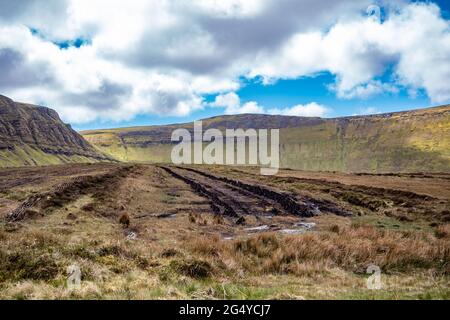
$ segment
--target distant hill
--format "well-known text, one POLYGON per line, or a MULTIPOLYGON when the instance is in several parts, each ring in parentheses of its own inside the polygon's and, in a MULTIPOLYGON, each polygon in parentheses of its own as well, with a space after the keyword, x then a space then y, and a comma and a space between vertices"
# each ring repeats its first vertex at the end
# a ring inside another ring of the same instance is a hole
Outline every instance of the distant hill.
POLYGON ((63 123, 60 119, 56 111, 49 108, 15 102, 7 97, 0 95, 0 167, 9 167, 33 165, 45 165, 70 163, 108 161, 112 160, 110 156, 102 154, 91 145, 79 134, 68 125, 63 123))
MULTIPOLYGON (((330 119, 249 114, 216 117, 203 120, 204 130, 211 128, 225 129, 250 128, 280 128, 281 167, 286 168, 321 171, 362 172, 382 173, 389 172, 450 172, 450 105, 432 108, 402 112, 364 116, 347 117, 330 119)), ((170 140, 172 131, 178 128, 192 129, 193 123, 175 125, 155 126, 85 131, 81 133, 86 139, 100 150, 121 161, 134 162, 169 162, 173 145, 170 140)))

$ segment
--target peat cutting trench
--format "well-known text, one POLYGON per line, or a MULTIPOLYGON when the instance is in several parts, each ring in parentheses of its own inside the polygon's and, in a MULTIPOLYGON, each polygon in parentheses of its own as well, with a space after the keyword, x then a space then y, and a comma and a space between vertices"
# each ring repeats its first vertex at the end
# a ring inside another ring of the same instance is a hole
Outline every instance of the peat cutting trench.
POLYGON ((352 214, 337 206, 335 203, 322 200, 309 198, 301 199, 300 197, 259 184, 258 185, 211 174, 200 170, 183 167, 174 167, 160 166, 160 168, 175 178, 184 182, 190 186, 199 195, 207 198, 210 202, 211 207, 214 213, 236 219, 235 222, 239 224, 245 223, 245 216, 250 215, 262 217, 276 215, 293 215, 303 217, 310 217, 318 215, 322 213, 331 213, 343 216, 349 216, 352 214))

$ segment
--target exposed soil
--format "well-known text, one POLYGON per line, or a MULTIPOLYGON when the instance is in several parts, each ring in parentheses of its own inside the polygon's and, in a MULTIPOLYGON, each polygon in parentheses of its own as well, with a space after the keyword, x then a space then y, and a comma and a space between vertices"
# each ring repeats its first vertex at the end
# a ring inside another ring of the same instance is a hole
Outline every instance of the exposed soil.
MULTIPOLYGON (((101 164, 0 170, 0 278, 0 297, 70 297, 58 284, 66 283, 66 268, 72 265, 79 265, 83 273, 81 298, 118 297, 142 297, 135 294, 141 289, 144 297, 198 298, 204 288, 210 296, 220 298, 233 297, 252 298, 248 295, 224 293, 223 283, 245 286, 237 292, 260 292, 262 278, 267 287, 282 293, 295 281, 300 288, 292 288, 293 295, 303 291, 317 298, 321 292, 327 292, 326 297, 345 297, 365 291, 365 278, 361 276, 369 263, 377 263, 383 268, 383 280, 393 276, 388 297, 395 298, 399 289, 404 296, 416 292, 430 292, 435 297, 445 297, 448 290, 448 239, 450 232, 449 200, 433 194, 418 192, 414 189, 373 186, 372 179, 390 179, 390 176, 354 176, 357 183, 351 185, 349 175, 338 181, 336 174, 319 173, 316 179, 311 172, 282 171, 280 176, 264 177, 252 168, 230 168, 215 166, 170 166, 101 164), (434 291, 437 278, 443 291, 434 291), (312 290, 317 284, 317 279, 321 279, 321 289, 312 290), (217 285, 217 292, 204 286, 217 285), (172 296, 177 289, 186 293, 172 296), (405 276, 404 285, 398 283, 405 276)), ((435 178, 400 177, 402 179, 420 179, 445 190, 450 182, 440 176, 435 178)), ((270 298, 277 297, 276 293, 266 292, 263 297, 270 298)))
POLYGON ((24 201, 14 210, 7 214, 6 220, 14 222, 25 219, 31 208, 37 208, 41 211, 48 213, 56 208, 60 208, 78 199, 83 195, 92 194, 95 199, 100 200, 104 199, 107 194, 132 170, 132 166, 123 166, 102 174, 78 176, 56 186, 52 190, 33 194, 24 201))
MULTIPOLYGON (((155 187, 162 189, 168 197, 175 198, 179 197, 180 185, 174 186, 174 179, 180 181, 182 188, 187 188, 200 197, 200 200, 185 201, 184 207, 179 205, 170 205, 162 212, 152 214, 162 218, 172 216, 188 207, 196 212, 210 213, 231 219, 235 223, 243 225, 249 216, 260 218, 278 216, 294 216, 306 218, 327 214, 332 214, 345 217, 368 212, 380 213, 406 221, 412 218, 434 219, 448 221, 449 201, 407 190, 375 187, 371 185, 361 185, 361 177, 366 177, 370 182, 372 175, 354 175, 359 184, 341 183, 331 174, 332 179, 323 178, 323 173, 319 173, 317 179, 300 176, 300 172, 288 170, 275 177, 258 176, 252 168, 197 167, 153 166, 138 165, 133 166, 108 165, 84 165, 0 170, 1 181, 0 192, 7 196, 2 197, 0 211, 10 209, 16 202, 16 209, 8 211, 6 218, 11 221, 17 221, 25 218, 27 210, 36 209, 42 213, 50 213, 53 209, 63 207, 84 195, 92 196, 93 201, 84 206, 83 210, 105 216, 115 217, 128 209, 133 198, 130 194, 118 192, 128 177, 134 175, 149 176, 149 180, 156 179, 155 187), (21 201, 14 202, 15 193, 23 196, 16 196, 21 201)), ((448 179, 442 179, 443 173, 432 179, 433 175, 417 174, 407 176, 412 179, 425 176, 432 184, 438 181, 446 188, 448 183, 448 179)), ((141 193, 144 186, 128 181, 129 187, 137 194, 141 193)), ((133 214, 140 219, 150 214, 133 214)), ((391 176, 383 175, 386 179, 391 176)))
MULTIPOLYGON (((402 220, 415 219, 434 220, 448 223, 449 219, 448 211, 450 207, 450 192, 447 192, 450 184, 449 180, 442 177, 446 174, 421 174, 395 175, 395 179, 401 177, 402 181, 392 181, 392 175, 353 175, 356 184, 351 184, 351 175, 331 173, 327 176, 323 173, 317 173, 318 178, 312 178, 314 173, 286 170, 274 177, 264 177, 259 175, 257 170, 250 168, 235 168, 228 172, 229 176, 238 177, 254 183, 259 183, 263 182, 269 185, 296 191, 297 196, 317 202, 321 199, 329 199, 327 203, 338 204, 349 209, 350 212, 365 213, 381 213, 402 220), (417 185, 410 187, 411 180, 415 181, 421 179, 419 189, 417 185), (381 181, 385 181, 386 188, 379 187, 381 181), (427 183, 431 185, 429 189, 425 188, 427 183), (440 190, 434 192, 435 188, 440 190)), ((227 172, 227 169, 222 167, 213 169, 217 172, 227 172)))
POLYGON ((224 209, 216 212, 237 217, 245 215, 289 214, 304 217, 312 217, 323 212, 329 212, 344 216, 352 215, 330 202, 305 197, 301 197, 260 184, 250 184, 243 181, 215 175, 200 170, 189 168, 182 168, 170 169, 164 166, 164 169, 176 177, 190 184, 197 192, 210 198, 212 204, 222 206, 224 209))

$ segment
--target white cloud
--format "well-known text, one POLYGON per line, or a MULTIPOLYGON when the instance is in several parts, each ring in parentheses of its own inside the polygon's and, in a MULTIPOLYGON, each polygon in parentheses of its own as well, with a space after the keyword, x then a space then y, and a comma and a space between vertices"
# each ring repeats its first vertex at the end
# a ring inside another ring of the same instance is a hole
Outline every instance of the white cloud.
POLYGON ((263 113, 264 109, 260 106, 259 106, 257 102, 253 101, 248 102, 242 105, 239 97, 235 92, 231 92, 226 94, 216 96, 215 101, 209 105, 213 107, 220 107, 225 108, 225 114, 234 114, 255 113, 263 113))
POLYGON ((290 108, 278 109, 272 109, 268 110, 268 113, 272 114, 292 116, 315 117, 323 117, 327 115, 331 110, 324 106, 316 103, 317 102, 313 102, 305 105, 297 105, 290 108))
POLYGON ((397 92, 396 86, 400 85, 412 89, 425 89, 431 99, 435 102, 450 101, 450 86, 447 80, 450 75, 450 24, 440 16, 439 8, 433 4, 411 4, 404 7, 397 13, 392 13, 387 21, 381 24, 376 20, 361 17, 336 23, 326 34, 319 31, 297 33, 283 46, 277 51, 264 54, 259 56, 255 67, 251 69, 250 76, 262 76, 269 82, 277 79, 296 78, 326 71, 336 75, 337 81, 333 87, 341 98, 366 97, 384 92, 397 92), (373 79, 382 75, 392 64, 397 79, 387 84, 373 79))
MULTIPOLYGON (((0 92, 17 100, 46 104, 56 109, 66 121, 79 123, 97 120, 128 120, 139 114, 186 115, 195 110, 212 106, 203 102, 203 95, 216 94, 223 97, 216 102, 223 105, 228 113, 257 113, 267 111, 255 102, 241 103, 238 97, 228 93, 239 91, 241 77, 263 77, 266 83, 313 75, 319 72, 329 72, 337 77, 332 87, 339 99, 365 98, 386 92, 394 93, 402 86, 410 92, 425 90, 434 102, 450 102, 450 22, 441 17, 438 7, 432 4, 406 4, 402 1, 386 1, 394 8, 382 24, 361 15, 372 1, 332 0, 245 0, 217 1, 199 0, 192 2, 173 0, 133 0, 126 2, 119 0, 24 0, 20 1, 0 1, 0 92), (77 38, 89 39, 87 45, 62 49, 54 43, 77 38), (388 68, 394 69, 394 77, 384 82, 379 80, 388 68), (30 32, 29 27, 38 30, 38 34, 30 32)), ((327 111, 310 105, 275 110, 283 114, 324 115, 327 111)))
POLYGON ((348 90, 343 90, 334 85, 329 88, 338 92, 337 93, 338 97, 345 99, 352 99, 357 98, 366 99, 373 96, 385 93, 394 93, 394 94, 399 92, 399 88, 395 85, 390 84, 386 83, 381 83, 383 82, 377 80, 373 80, 363 84, 355 86, 348 90))
POLYGON ((225 108, 225 113, 228 114, 260 113, 266 113, 276 115, 296 116, 313 117, 322 117, 327 115, 331 110, 326 107, 315 102, 303 105, 299 104, 292 107, 282 108, 275 108, 269 109, 265 108, 254 101, 252 101, 242 104, 238 95, 233 92, 216 96, 215 101, 209 104, 211 105, 209 106, 225 108))
POLYGON ((253 101, 250 101, 241 106, 237 111, 239 112, 237 113, 264 113, 264 109, 260 106, 259 106, 257 102, 253 101))
POLYGON ((226 94, 216 96, 215 100, 211 105, 211 106, 216 107, 224 107, 231 110, 235 109, 240 107, 240 100, 239 96, 235 93, 231 92, 226 94))

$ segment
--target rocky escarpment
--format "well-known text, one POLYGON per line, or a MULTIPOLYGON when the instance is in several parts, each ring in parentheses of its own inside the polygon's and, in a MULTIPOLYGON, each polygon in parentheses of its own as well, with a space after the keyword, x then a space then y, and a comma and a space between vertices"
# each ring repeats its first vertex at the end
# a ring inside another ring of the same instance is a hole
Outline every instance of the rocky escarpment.
POLYGON ((68 125, 63 123, 59 117, 56 111, 49 108, 15 102, 7 97, 0 95, 0 167, 18 166, 27 165, 42 165, 57 164, 77 162, 89 162, 108 161, 112 159, 98 151, 81 136, 68 125))

